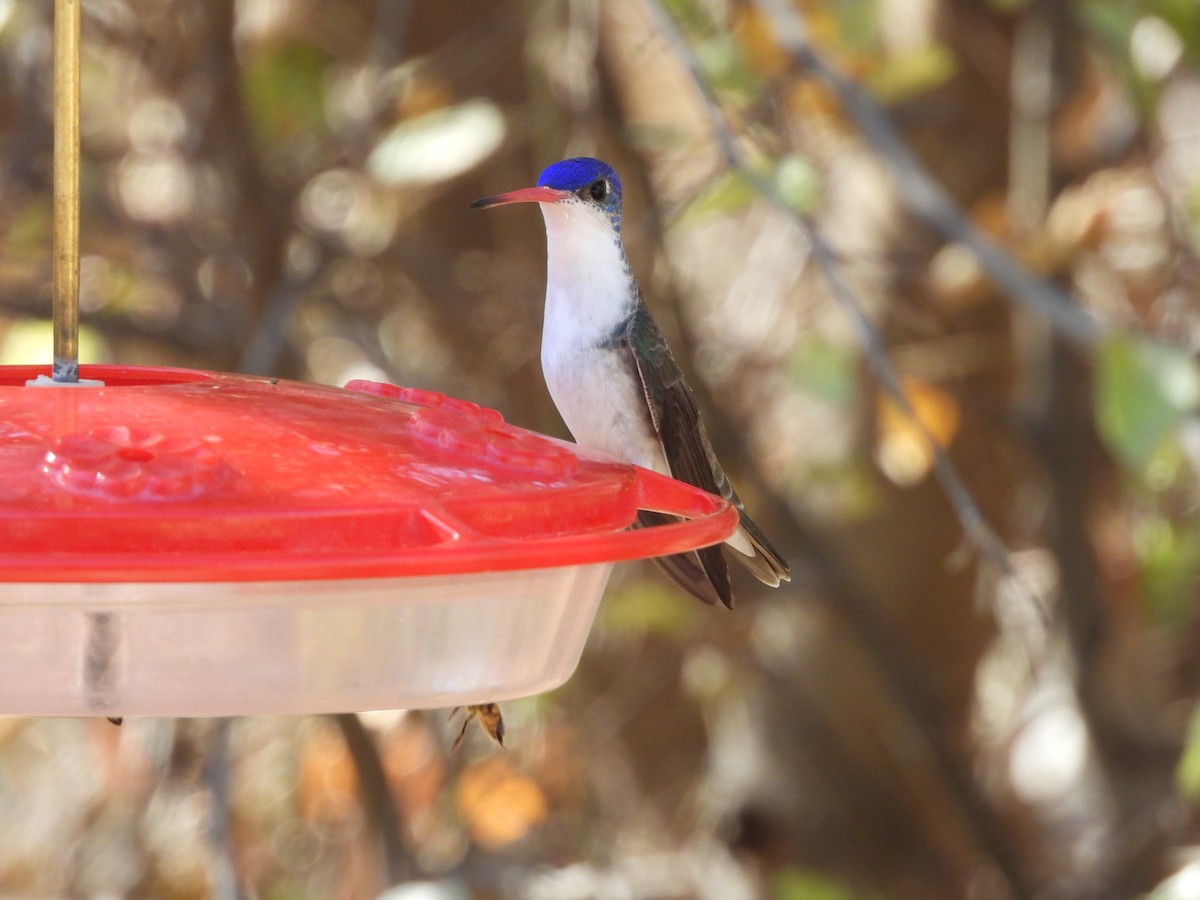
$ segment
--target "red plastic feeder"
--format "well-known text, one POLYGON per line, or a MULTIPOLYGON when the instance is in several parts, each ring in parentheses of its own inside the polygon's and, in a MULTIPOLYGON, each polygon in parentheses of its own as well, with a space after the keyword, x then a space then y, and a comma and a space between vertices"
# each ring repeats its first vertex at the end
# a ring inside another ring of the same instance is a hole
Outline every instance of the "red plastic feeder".
POLYGON ((80 373, 104 386, 25 386, 49 367, 0 367, 0 555, 0 714, 194 716, 437 707, 498 701, 554 688, 574 671, 614 561, 682 552, 721 542, 736 529, 737 512, 717 497, 673 480, 504 423, 499 413, 433 393, 357 381, 343 389, 190 370, 91 366, 80 373), (629 530, 640 508, 674 513, 682 521, 657 528, 629 530))

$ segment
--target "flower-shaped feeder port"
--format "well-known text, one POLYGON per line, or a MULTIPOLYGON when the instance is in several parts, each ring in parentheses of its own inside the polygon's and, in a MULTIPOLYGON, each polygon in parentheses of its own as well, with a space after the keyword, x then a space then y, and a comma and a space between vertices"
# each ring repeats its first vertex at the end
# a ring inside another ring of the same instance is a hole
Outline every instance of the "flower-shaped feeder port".
POLYGON ((193 716, 441 707, 503 700, 547 690, 564 682, 575 668, 614 561, 682 552, 720 542, 736 529, 737 513, 722 500, 690 486, 506 424, 498 413, 434 393, 357 381, 343 389, 191 370, 92 366, 81 373, 98 386, 25 386, 48 367, 0 367, 0 714, 193 716), (632 530, 638 509, 658 509, 680 517, 672 525, 632 530))

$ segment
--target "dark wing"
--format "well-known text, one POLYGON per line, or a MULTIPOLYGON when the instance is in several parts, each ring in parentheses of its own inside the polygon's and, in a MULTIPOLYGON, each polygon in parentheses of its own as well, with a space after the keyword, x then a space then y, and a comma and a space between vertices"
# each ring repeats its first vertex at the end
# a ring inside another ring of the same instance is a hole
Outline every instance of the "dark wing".
MULTIPOLYGON (((764 583, 774 586, 789 578, 788 566, 747 513, 713 452, 692 393, 662 334, 639 297, 639 303, 625 331, 625 339, 637 370, 653 423, 673 477, 723 497, 738 509, 742 532, 755 550, 754 557, 738 552, 735 557, 764 583)), ((703 570, 723 579, 713 586, 724 604, 730 606, 728 576, 722 557, 721 567, 702 565, 703 570)), ((706 553, 720 557, 720 546, 699 553, 702 557, 706 553)))
MULTIPOLYGON (((733 599, 728 569, 720 544, 691 552, 662 557, 655 557, 654 561, 663 572, 682 589, 708 605, 720 604, 732 609, 733 599)), ((651 527, 676 521, 676 517, 658 512, 640 511, 638 515, 638 526, 651 527)))
POLYGON ((733 496, 732 489, 711 448, 692 393, 662 334, 641 301, 628 322, 624 336, 635 365, 650 413, 652 423, 657 433, 673 477, 729 499, 733 496))

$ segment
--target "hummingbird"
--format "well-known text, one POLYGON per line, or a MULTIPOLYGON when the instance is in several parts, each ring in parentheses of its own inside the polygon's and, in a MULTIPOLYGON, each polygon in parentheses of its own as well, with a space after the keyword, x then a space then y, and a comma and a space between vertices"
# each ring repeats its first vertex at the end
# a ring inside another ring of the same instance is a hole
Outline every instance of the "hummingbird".
MULTIPOLYGON (((692 391, 646 305, 627 258, 621 239, 622 187, 618 172, 604 161, 587 157, 562 160, 544 169, 535 186, 477 200, 472 209, 527 202, 538 203, 546 225, 548 261, 541 363, 549 394, 577 444, 681 480, 725 499, 739 510, 739 528, 723 545, 655 559, 662 570, 679 586, 705 603, 733 608, 733 597, 724 548, 764 583, 774 587, 790 579, 789 566, 746 512, 712 450, 692 391)), ((637 524, 646 527, 671 520, 667 514, 641 510, 637 524)))

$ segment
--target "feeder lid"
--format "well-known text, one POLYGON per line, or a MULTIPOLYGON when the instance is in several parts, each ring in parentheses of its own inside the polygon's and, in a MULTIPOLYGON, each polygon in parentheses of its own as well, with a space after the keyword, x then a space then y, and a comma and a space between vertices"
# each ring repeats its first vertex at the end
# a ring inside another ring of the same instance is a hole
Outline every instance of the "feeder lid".
POLYGON ((81 375, 103 386, 25 386, 47 367, 0 367, 0 582, 79 582, 288 581, 437 575, 578 565, 675 553, 720 542, 736 528, 737 512, 719 498, 664 477, 510 425, 495 411, 426 391, 358 380, 341 389, 263 378, 178 369, 84 366, 81 375), (655 528, 628 530, 640 508, 674 513, 684 520, 655 528))

